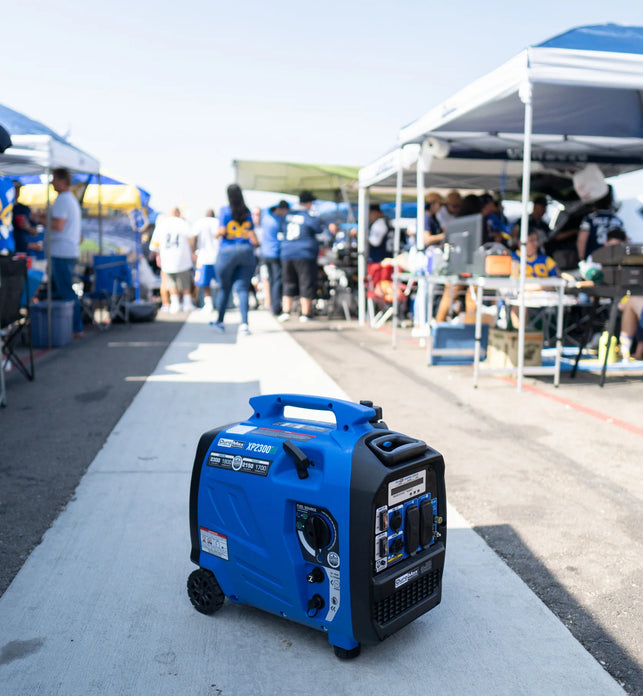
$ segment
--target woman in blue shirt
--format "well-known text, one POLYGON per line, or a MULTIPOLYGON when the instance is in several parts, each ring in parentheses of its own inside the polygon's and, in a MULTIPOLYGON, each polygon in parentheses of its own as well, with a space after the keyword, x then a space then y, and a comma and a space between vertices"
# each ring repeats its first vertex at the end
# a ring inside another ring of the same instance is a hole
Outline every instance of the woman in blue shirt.
POLYGON ((221 240, 215 268, 220 287, 217 299, 218 320, 212 325, 220 332, 224 331, 224 318, 230 295, 233 289, 237 294, 241 319, 240 331, 245 334, 249 334, 248 321, 249 291, 256 264, 254 249, 258 244, 250 211, 245 203, 241 189, 238 185, 233 184, 227 187, 228 206, 222 207, 219 216, 220 227, 217 235, 221 240))

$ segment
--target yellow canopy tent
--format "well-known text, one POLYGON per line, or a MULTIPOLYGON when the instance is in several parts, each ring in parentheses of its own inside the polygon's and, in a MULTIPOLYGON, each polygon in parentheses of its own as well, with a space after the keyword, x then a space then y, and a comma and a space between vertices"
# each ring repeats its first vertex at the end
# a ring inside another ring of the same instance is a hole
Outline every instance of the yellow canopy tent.
MULTIPOLYGON (((145 210, 149 204, 150 194, 137 185, 114 178, 104 171, 99 175, 92 175, 89 181, 81 175, 74 178, 74 188, 84 210, 87 215, 94 216, 116 212, 122 212, 127 213, 132 210, 145 210)), ((28 180, 23 182, 19 201, 33 208, 46 208, 47 194, 45 182, 35 183, 28 180)), ((50 185, 49 200, 53 200, 57 196, 50 185)))

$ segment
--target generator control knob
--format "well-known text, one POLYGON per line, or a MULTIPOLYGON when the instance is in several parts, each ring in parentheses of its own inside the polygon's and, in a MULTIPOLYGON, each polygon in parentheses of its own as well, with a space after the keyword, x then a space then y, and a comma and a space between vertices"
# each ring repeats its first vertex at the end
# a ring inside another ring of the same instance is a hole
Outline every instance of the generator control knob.
POLYGON ((323 549, 330 545, 332 538, 332 530, 327 520, 320 515, 314 514, 309 517, 305 522, 303 531, 304 537, 310 546, 315 549, 323 549))
POLYGON ((400 529, 402 522, 402 515, 400 509, 394 511, 391 515, 389 523, 390 529, 396 532, 400 529))

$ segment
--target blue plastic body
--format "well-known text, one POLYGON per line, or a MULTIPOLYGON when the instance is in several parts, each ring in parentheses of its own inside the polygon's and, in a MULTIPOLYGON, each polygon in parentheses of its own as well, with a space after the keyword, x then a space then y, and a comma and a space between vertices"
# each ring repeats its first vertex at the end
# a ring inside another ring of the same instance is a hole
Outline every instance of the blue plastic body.
POLYGON ((351 458, 356 438, 374 429, 369 420, 376 414, 372 408, 344 401, 297 395, 252 397, 253 416, 247 421, 219 431, 208 451, 201 474, 198 497, 198 517, 201 539, 200 566, 213 571, 225 595, 233 601, 254 606, 328 633, 330 644, 346 649, 357 647, 357 641, 352 637, 351 603, 340 601, 340 593, 332 590, 350 575, 349 532, 351 458), (326 553, 315 562, 305 557, 298 525, 305 523, 306 506, 327 519, 335 536, 326 553), (286 439, 304 445, 312 465, 307 468, 308 478, 300 479, 292 458, 282 448, 286 439), (333 412, 336 424, 284 417, 285 405, 333 412), (312 584, 306 581, 307 575, 322 563, 325 581, 312 584), (320 610, 308 609, 314 595, 320 595, 324 604, 320 610), (250 467, 261 469, 262 473, 250 473, 250 467), (202 551, 213 543, 212 553, 202 551))

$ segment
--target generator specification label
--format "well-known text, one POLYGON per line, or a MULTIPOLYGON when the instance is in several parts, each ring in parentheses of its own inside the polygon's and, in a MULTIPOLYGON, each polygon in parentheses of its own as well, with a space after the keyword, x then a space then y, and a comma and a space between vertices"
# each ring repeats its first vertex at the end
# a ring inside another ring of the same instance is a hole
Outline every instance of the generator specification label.
POLYGON ((228 553, 228 546, 227 537, 218 533, 203 527, 200 527, 200 531, 201 547, 202 551, 225 560, 229 560, 228 553))
POLYGON ((232 454, 215 452, 211 452, 207 464, 208 466, 245 473, 263 476, 267 476, 272 462, 267 460, 232 454))

